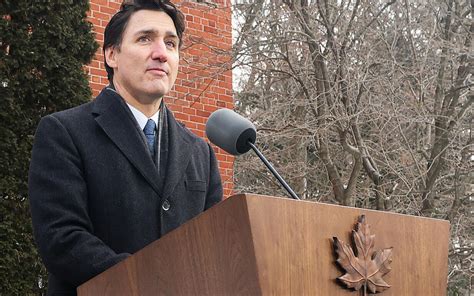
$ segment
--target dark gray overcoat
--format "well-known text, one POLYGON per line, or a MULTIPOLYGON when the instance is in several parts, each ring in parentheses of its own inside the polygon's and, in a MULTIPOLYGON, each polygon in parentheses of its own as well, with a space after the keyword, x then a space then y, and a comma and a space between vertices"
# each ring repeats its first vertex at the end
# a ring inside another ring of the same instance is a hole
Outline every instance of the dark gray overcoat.
POLYGON ((43 117, 36 132, 29 174, 29 194, 35 239, 41 256, 49 272, 49 282, 48 295, 75 295, 75 287, 110 267, 220 201, 222 197, 222 187, 215 156, 211 147, 203 140, 193 134, 175 120, 171 112, 166 109, 163 137, 162 154, 165 158, 160 170, 155 166, 135 120, 122 98, 112 90, 105 88, 94 101, 81 106, 43 117))

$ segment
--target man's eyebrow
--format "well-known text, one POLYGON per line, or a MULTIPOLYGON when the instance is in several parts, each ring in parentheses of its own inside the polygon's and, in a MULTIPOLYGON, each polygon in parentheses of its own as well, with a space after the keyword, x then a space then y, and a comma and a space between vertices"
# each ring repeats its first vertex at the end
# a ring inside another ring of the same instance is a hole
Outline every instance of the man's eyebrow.
POLYGON ((155 35, 159 32, 158 31, 151 29, 144 29, 139 31, 138 31, 134 33, 134 36, 145 35, 155 35))
POLYGON ((167 37, 178 38, 177 34, 175 32, 171 31, 166 31, 166 34, 165 34, 167 37))
MULTIPOLYGON (((150 29, 145 29, 139 31, 134 34, 135 36, 144 35, 158 35, 159 33, 159 31, 158 30, 150 29)), ((166 37, 178 38, 178 37, 176 33, 172 31, 166 31, 165 34, 166 37)))

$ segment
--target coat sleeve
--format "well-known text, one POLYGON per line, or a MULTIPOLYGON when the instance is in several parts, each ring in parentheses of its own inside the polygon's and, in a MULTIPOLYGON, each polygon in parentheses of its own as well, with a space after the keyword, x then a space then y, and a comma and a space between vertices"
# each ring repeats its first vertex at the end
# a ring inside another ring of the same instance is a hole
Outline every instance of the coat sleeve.
POLYGON ((216 156, 211 146, 208 144, 209 151, 210 155, 209 159, 210 159, 209 165, 210 165, 209 183, 208 188, 206 199, 205 208, 206 210, 221 201, 223 197, 223 189, 217 161, 216 156))
POLYGON ((34 234, 40 255, 47 269, 58 278, 71 284, 77 286, 122 260, 130 254, 117 254, 94 235, 94 229, 88 214, 88 191, 84 176, 84 169, 79 151, 64 125, 55 116, 47 116, 41 120, 35 135, 29 174, 29 198, 32 217, 34 234))

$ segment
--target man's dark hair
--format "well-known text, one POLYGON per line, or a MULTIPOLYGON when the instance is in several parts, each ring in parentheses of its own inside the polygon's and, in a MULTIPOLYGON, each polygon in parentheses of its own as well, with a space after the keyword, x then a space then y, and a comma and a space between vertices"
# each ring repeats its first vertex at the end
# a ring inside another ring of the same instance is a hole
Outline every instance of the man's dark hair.
POLYGON ((131 16, 136 12, 142 10, 152 10, 165 12, 173 21, 179 40, 179 48, 182 44, 182 38, 185 27, 185 21, 183 13, 172 3, 167 0, 125 0, 121 5, 120 9, 111 19, 105 29, 103 49, 105 66, 107 73, 109 82, 112 83, 114 72, 112 68, 107 65, 105 54, 106 49, 110 47, 115 47, 119 49, 121 44, 124 32, 131 16))

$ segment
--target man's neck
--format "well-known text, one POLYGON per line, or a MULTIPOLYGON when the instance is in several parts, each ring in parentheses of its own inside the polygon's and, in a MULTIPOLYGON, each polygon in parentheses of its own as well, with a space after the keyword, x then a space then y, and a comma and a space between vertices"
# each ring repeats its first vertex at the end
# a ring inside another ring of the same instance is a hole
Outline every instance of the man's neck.
POLYGON ((115 91, 129 104, 144 114, 145 116, 150 117, 158 112, 160 107, 162 98, 157 99, 153 98, 146 98, 141 100, 136 98, 119 85, 114 85, 115 91))

